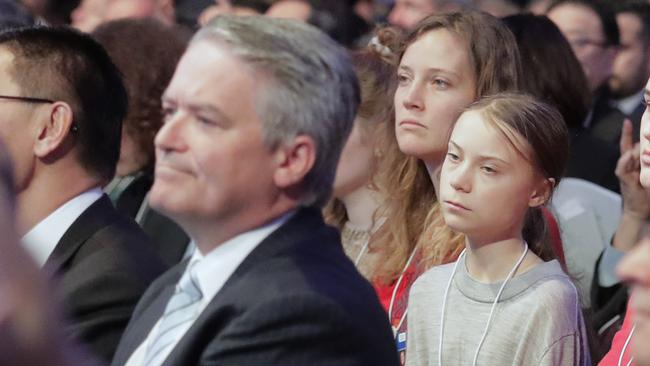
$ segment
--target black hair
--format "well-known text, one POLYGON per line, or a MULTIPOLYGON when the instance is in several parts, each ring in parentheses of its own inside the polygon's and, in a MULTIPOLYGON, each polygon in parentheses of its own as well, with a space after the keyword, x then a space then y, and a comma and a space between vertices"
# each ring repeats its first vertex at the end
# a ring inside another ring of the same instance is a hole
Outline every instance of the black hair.
POLYGON ((87 172, 106 181, 112 179, 119 156, 122 121, 127 111, 127 95, 119 72, 102 46, 89 36, 68 27, 34 27, 15 29, 0 33, 0 45, 13 54, 14 61, 9 71, 11 76, 26 95, 66 102, 71 106, 75 126, 74 141, 78 160, 87 172))

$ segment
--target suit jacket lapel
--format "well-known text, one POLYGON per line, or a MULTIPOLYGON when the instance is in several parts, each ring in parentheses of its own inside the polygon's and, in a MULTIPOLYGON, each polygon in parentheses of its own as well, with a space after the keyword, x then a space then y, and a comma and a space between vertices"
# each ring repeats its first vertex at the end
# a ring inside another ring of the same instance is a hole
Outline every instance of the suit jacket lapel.
POLYGON ((115 221, 117 215, 108 197, 103 195, 83 212, 73 223, 60 240, 55 247, 52 253, 45 263, 45 267, 56 273, 61 269, 64 265, 74 254, 85 241, 103 227, 115 221))
POLYGON ((147 337, 157 322, 162 316, 169 300, 173 294, 177 283, 184 271, 188 261, 183 261, 164 274, 154 282, 140 300, 124 333, 112 364, 124 365, 131 356, 147 337))
POLYGON ((213 338, 223 326, 223 322, 229 320, 215 317, 215 313, 219 311, 227 301, 233 301, 229 293, 245 275, 249 271, 259 263, 275 256, 300 242, 302 237, 306 236, 323 227, 323 220, 319 210, 308 208, 302 208, 286 223, 268 236, 252 251, 229 278, 221 289, 204 310, 167 358, 163 364, 164 366, 186 364, 188 358, 194 357, 199 358, 203 349, 201 342, 209 343, 213 339, 208 339, 201 334, 207 330, 213 338))

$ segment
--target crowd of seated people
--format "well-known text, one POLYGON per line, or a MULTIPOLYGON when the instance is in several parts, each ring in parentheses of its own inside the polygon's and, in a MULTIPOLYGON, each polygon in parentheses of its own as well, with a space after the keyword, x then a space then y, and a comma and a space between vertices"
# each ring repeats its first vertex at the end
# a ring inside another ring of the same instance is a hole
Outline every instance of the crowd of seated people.
POLYGON ((631 0, 0 0, 0 257, 0 365, 144 365, 650 365, 650 128, 650 0, 631 0), (612 197, 616 214, 605 217, 590 203, 589 194, 612 197), (585 191, 578 202, 553 198, 567 184, 578 184, 585 191))

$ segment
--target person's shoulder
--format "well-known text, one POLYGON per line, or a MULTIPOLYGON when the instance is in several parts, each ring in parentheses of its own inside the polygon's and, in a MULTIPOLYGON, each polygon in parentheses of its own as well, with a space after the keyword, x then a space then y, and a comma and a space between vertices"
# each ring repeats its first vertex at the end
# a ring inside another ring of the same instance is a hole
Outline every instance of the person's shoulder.
POLYGON ((566 316, 574 317, 580 309, 580 299, 577 289, 571 280, 569 276, 564 273, 558 264, 546 262, 539 265, 547 267, 545 274, 536 281, 529 291, 528 296, 533 299, 539 310, 543 313, 563 314, 566 316))
POLYGON ((428 293, 432 287, 439 287, 445 285, 450 277, 454 268, 455 262, 435 266, 429 269, 417 278, 412 287, 410 292, 411 296, 415 294, 428 293))

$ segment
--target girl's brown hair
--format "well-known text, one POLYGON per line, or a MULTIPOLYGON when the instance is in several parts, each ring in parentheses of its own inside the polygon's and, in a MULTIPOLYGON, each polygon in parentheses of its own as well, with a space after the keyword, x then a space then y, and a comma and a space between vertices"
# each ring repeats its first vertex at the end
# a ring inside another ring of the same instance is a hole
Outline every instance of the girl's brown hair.
MULTIPOLYGON (((417 246, 420 250, 420 266, 424 269, 453 260, 457 256, 464 244, 463 236, 448 229, 444 223, 437 201, 433 185, 423 162, 414 157, 408 157, 399 151, 394 131, 391 127, 384 135, 382 145, 386 152, 386 158, 382 160, 382 165, 377 176, 377 185, 386 196, 386 221, 373 243, 384 255, 374 276, 383 283, 389 283, 395 280, 405 266, 409 256, 417 246)), ((511 32, 497 19, 485 13, 473 11, 432 15, 422 20, 403 40, 399 45, 398 61, 408 47, 425 35, 432 31, 443 29, 453 33, 465 42, 476 77, 476 92, 477 98, 502 92, 517 90, 521 69, 516 41, 511 32)))

